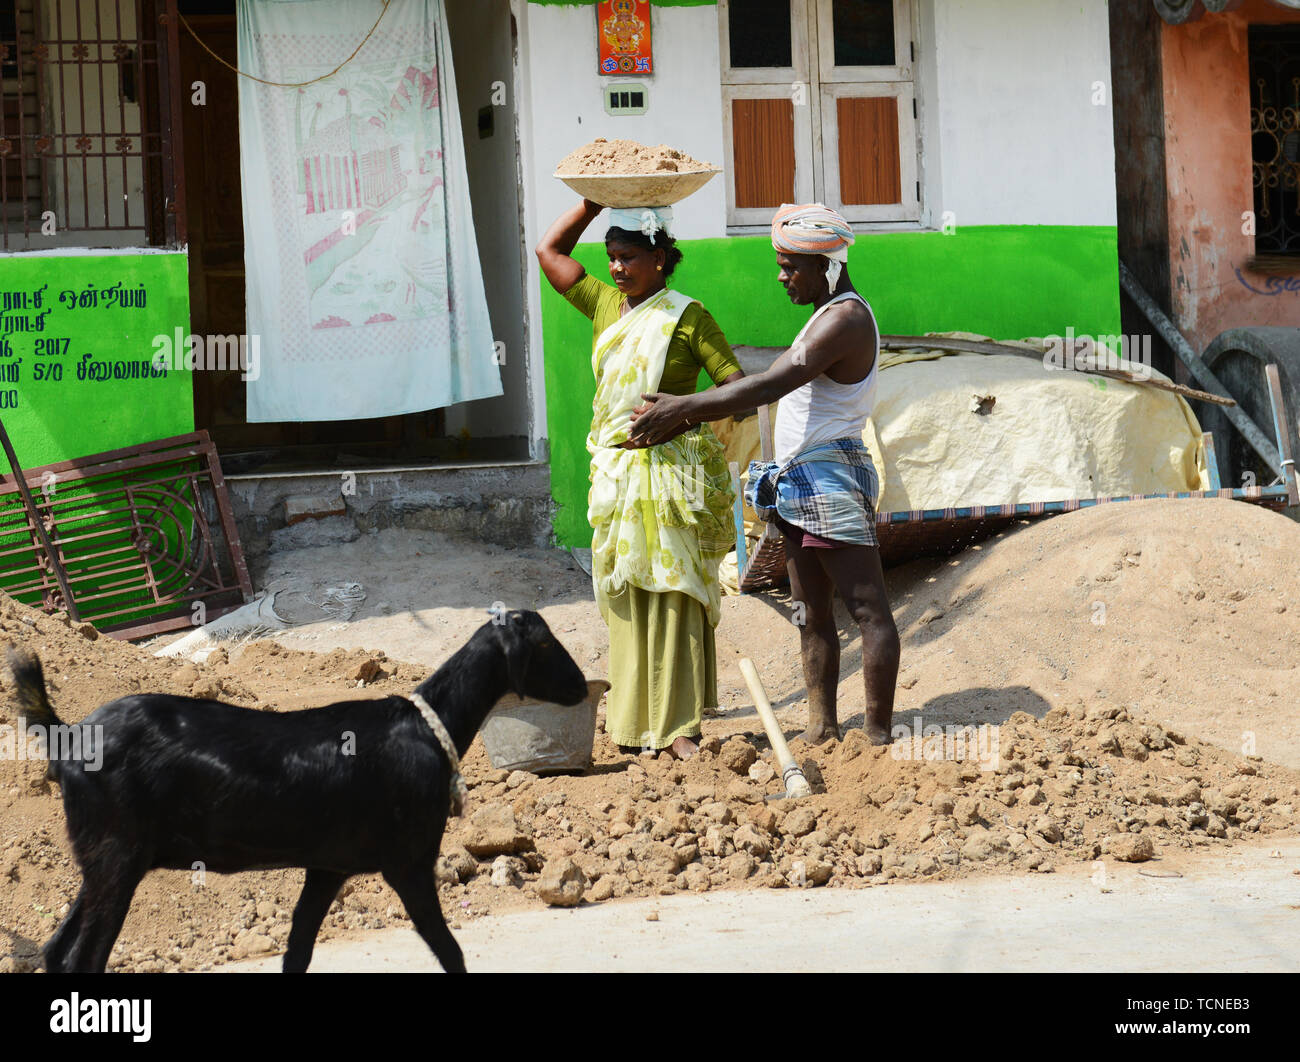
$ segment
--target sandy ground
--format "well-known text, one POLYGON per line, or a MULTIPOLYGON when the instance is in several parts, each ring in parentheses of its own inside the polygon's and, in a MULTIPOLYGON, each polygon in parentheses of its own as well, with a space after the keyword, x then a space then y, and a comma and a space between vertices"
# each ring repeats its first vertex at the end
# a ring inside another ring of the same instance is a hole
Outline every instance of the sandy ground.
MULTIPOLYGON (((1271 847, 1257 844, 1137 867, 1113 863, 1076 866, 1052 877, 1000 876, 852 891, 816 890, 679 896, 495 915, 457 932, 470 972, 1065 972, 1300 972, 1300 842, 1290 840, 1271 847)), ((439 966, 416 933, 398 928, 317 947, 311 972, 438 972, 439 966)), ((278 958, 226 965, 224 972, 271 972, 279 969, 278 958)))
MULTIPOLYGON (((947 560, 922 560, 887 572, 886 583, 904 645, 894 722, 909 724, 916 712, 928 723, 1002 723, 1016 710, 1041 718, 1053 705, 1104 701, 1132 708, 1229 751, 1261 755, 1270 762, 1300 766, 1300 526, 1284 517, 1240 502, 1200 500, 1139 502, 1100 507, 1018 528, 947 560)), ((589 578, 561 551, 503 549, 452 542, 432 533, 389 531, 342 545, 274 554, 256 575, 257 586, 283 590, 275 607, 295 622, 311 621, 278 639, 288 647, 317 650, 336 647, 385 650, 390 657, 434 667, 483 622, 494 602, 539 610, 590 677, 603 676, 609 637, 592 600, 589 578), (322 589, 360 581, 368 597, 346 627, 319 620, 322 589)), ((775 707, 806 707, 790 595, 777 592, 725 598, 717 636, 722 735, 757 722, 737 662, 742 655, 753 658, 775 707)), ((861 725, 861 653, 846 613, 839 609, 842 640, 840 718, 847 726, 861 725)))
MULTIPOLYGON (((584 777, 510 777, 492 768, 478 742, 465 760, 471 798, 468 817, 451 824, 439 864, 440 896, 457 933, 509 912, 544 914, 537 887, 544 867, 572 860, 588 880, 582 911, 625 897, 667 902, 734 894, 746 902, 782 904, 821 884, 836 896, 922 879, 947 887, 990 876, 1064 874, 1100 859, 1166 860, 1292 839, 1300 819, 1300 721, 1295 647, 1300 643, 1300 525, 1252 506, 1218 500, 1113 504, 1018 528, 949 560, 921 561, 886 574, 904 646, 895 725, 991 724, 1000 738, 1002 763, 990 771, 917 752, 913 759, 864 748, 859 739, 795 752, 827 789, 800 807, 766 801, 777 784, 762 771, 771 754, 736 664, 742 654, 755 659, 788 737, 804 727, 803 686, 790 598, 784 592, 725 599, 718 639, 720 709, 705 719, 706 753, 685 765, 622 756, 598 733, 595 768, 584 777), (484 844, 478 814, 509 827, 505 846, 484 844)), ((590 678, 606 674, 607 633, 593 604, 589 576, 562 550, 509 550, 419 531, 388 530, 343 545, 275 552, 252 574, 294 628, 220 653, 199 667, 84 633, 0 599, 0 640, 35 648, 45 660, 55 705, 67 721, 78 721, 106 699, 146 690, 216 697, 258 710, 289 711, 341 699, 405 693, 456 650, 498 605, 538 609, 590 678), (347 620, 321 611, 327 590, 360 583, 365 597, 347 620)), ((287 870, 192 880, 181 872, 156 871, 142 884, 109 967, 121 970, 197 969, 280 951, 303 874, 287 870)), ((79 886, 57 788, 45 783, 40 763, 0 761, 0 971, 27 969, 79 886)), ((404 910, 381 880, 362 877, 346 886, 322 929, 322 941, 404 925, 404 910)), ((842 613, 841 724, 861 724, 862 682, 856 635, 842 613)))

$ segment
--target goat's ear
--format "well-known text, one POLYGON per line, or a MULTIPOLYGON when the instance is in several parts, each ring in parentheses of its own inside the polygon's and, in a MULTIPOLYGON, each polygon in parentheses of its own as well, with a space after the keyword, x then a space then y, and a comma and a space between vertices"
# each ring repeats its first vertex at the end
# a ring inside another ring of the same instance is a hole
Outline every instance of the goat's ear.
POLYGON ((501 644, 505 654, 511 689, 521 697, 526 696, 523 686, 531 657, 532 645, 525 631, 525 617, 520 611, 513 611, 504 616, 505 622, 498 627, 501 644))

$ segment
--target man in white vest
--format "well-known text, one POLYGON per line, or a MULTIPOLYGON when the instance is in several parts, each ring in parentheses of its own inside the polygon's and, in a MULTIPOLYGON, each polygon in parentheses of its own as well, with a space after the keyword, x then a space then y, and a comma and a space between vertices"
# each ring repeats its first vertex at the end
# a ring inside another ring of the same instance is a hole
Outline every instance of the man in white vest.
POLYGON ((727 387, 685 396, 646 394, 646 403, 633 413, 633 445, 653 445, 674 435, 682 425, 717 419, 781 399, 774 428, 775 462, 751 464, 747 495, 758 514, 774 522, 783 533, 792 594, 804 607, 800 649, 809 703, 809 726, 801 737, 812 745, 840 737, 837 707, 840 649, 832 607, 834 592, 840 593, 863 636, 864 730, 873 744, 888 744, 899 658, 899 638, 886 595, 875 527, 878 476, 861 437, 877 391, 879 333, 871 308, 852 286, 845 263, 854 237, 844 217, 820 204, 782 207, 773 220, 772 235, 781 283, 795 305, 813 305, 816 310, 791 347, 762 374, 747 376, 727 387))

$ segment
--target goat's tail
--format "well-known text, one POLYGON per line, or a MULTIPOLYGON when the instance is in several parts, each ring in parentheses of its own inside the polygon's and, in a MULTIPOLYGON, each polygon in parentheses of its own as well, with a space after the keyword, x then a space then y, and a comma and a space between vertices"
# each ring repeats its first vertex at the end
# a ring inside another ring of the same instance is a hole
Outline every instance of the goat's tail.
POLYGON ((35 653, 22 649, 11 649, 8 656, 8 664, 14 680, 14 692, 18 715, 24 722, 48 726, 61 724, 48 698, 41 662, 35 653))

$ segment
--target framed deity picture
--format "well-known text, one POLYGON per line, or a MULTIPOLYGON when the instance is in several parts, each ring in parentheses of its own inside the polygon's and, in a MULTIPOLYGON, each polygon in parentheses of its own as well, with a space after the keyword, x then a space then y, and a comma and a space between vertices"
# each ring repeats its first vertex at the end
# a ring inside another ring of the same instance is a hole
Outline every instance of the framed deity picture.
POLYGON ((599 73, 606 76, 636 75, 653 73, 650 0, 602 0, 596 6, 599 73))

